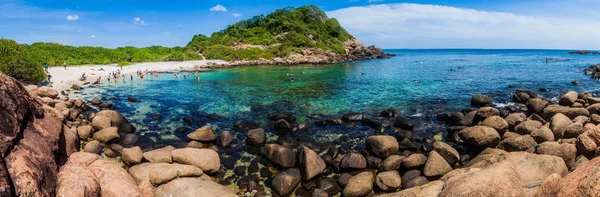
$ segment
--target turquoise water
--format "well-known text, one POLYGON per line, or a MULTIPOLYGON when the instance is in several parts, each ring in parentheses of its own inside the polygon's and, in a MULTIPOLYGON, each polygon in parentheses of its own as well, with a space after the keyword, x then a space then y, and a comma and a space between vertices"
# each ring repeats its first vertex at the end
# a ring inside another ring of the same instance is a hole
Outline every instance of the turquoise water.
MULTIPOLYGON (((600 88, 600 83, 583 74, 583 69, 590 65, 600 63, 600 56, 588 55, 567 55, 568 51, 550 50, 386 50, 398 56, 387 59, 370 60, 328 65, 268 66, 248 66, 204 71, 200 73, 201 81, 171 77, 173 73, 163 73, 157 78, 146 78, 143 82, 137 79, 132 82, 113 84, 103 84, 101 88, 89 88, 85 90, 86 97, 98 96, 111 103, 137 126, 138 132, 156 144, 170 144, 186 141, 174 131, 180 127, 195 128, 203 124, 211 124, 219 131, 230 128, 238 120, 253 120, 268 128, 271 122, 268 117, 279 112, 290 112, 298 117, 298 122, 312 122, 328 118, 339 118, 346 111, 358 111, 374 117, 381 110, 391 107, 406 115, 423 122, 417 129, 433 134, 443 131, 441 127, 433 126, 435 113, 456 111, 469 106, 470 96, 476 93, 490 94, 499 104, 509 102, 516 88, 533 89, 546 88, 552 91, 542 94, 551 100, 565 90, 596 91, 600 88), (195 122, 192 126, 180 120, 187 116, 193 117, 195 122), (139 101, 134 104, 126 101, 127 96, 134 96, 139 101), (151 119, 153 114, 161 114, 164 118, 157 120, 151 119), (207 118, 208 113, 219 115, 218 119, 207 118), (572 85, 570 81, 580 81, 579 85, 572 85), (202 124, 195 121, 202 120, 202 124)), ((309 138, 322 140, 349 134, 343 127, 313 127, 308 134, 309 138)), ((372 129, 357 126, 351 130, 357 140, 369 134, 372 129)))

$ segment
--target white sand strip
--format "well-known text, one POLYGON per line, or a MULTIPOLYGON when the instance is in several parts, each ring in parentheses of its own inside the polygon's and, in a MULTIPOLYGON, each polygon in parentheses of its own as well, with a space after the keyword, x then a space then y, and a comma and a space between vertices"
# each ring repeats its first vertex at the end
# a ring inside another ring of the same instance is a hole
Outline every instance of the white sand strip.
MULTIPOLYGON (((49 75, 51 75, 51 80, 53 88, 59 91, 70 88, 74 84, 78 84, 80 85, 86 82, 95 82, 100 75, 104 81, 108 77, 110 72, 115 72, 121 68, 121 67, 116 64, 112 64, 108 65, 94 65, 72 66, 68 66, 66 70, 61 66, 59 67, 49 67, 49 75), (84 72, 88 76, 86 81, 81 81, 79 80, 84 72), (99 71, 101 67, 104 71, 99 71)), ((228 64, 228 62, 221 60, 196 60, 194 61, 182 61, 160 62, 137 63, 129 66, 123 66, 122 74, 134 74, 138 71, 149 71, 166 72, 170 71, 193 70, 201 68, 206 68, 208 63, 228 64)))

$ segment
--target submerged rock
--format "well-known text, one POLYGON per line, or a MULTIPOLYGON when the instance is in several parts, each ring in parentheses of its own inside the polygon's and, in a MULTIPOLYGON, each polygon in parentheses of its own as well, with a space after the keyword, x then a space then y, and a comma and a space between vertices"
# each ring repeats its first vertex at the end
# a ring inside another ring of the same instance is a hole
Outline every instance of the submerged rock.
POLYGON ((300 170, 302 175, 302 179, 305 181, 312 179, 317 176, 321 174, 325 169, 326 165, 323 159, 317 153, 305 146, 298 147, 298 161, 300 170))
POLYGON ((293 191, 301 181, 301 177, 300 172, 298 169, 294 168, 290 168, 282 171, 276 175, 273 179, 271 184, 273 189, 278 194, 282 196, 286 196, 292 193, 293 191))

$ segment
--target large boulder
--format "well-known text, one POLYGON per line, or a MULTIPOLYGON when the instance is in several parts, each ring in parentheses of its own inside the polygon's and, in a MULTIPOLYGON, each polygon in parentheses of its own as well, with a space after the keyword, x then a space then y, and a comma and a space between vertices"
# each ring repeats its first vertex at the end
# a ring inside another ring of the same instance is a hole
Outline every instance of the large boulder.
POLYGON ((136 147, 129 148, 125 148, 120 152, 123 163, 127 165, 133 165, 141 163, 141 162, 143 158, 143 154, 141 148, 138 146, 134 146, 136 147))
POLYGON ((499 143, 498 148, 511 152, 516 151, 523 151, 528 152, 530 153, 534 151, 537 145, 537 144, 533 137, 529 135, 518 135, 516 136, 510 137, 503 140, 499 143))
POLYGON ((535 152, 539 154, 543 154, 556 156, 562 158, 569 169, 571 169, 574 165, 577 152, 577 147, 573 144, 560 144, 557 142, 545 142, 539 145, 538 145, 535 152))
POLYGON ((93 136, 94 139, 100 142, 105 143, 117 142, 120 138, 119 134, 118 133, 118 128, 116 127, 109 127, 107 128, 106 128, 94 133, 93 136))
POLYGON ((95 114, 97 116, 102 116, 106 117, 110 119, 113 126, 118 127, 125 123, 128 123, 128 120, 121 114, 120 113, 113 110, 103 110, 95 114))
POLYGON ((198 141, 203 142, 211 142, 216 140, 217 138, 213 130, 209 125, 206 125, 198 129, 193 132, 189 133, 187 136, 189 139, 198 141))
POLYGON ((349 179, 347 184, 342 193, 344 197, 358 197, 365 196, 372 192, 373 187, 374 177, 373 173, 368 171, 366 171, 358 174, 349 179))
POLYGON ((502 163, 495 164, 483 170, 469 173, 459 176, 452 177, 447 180, 445 185, 439 196, 441 197, 468 196, 486 196, 490 197, 511 196, 525 196, 517 169, 514 165, 508 162, 500 162, 502 163))
POLYGON ((111 121, 108 117, 100 116, 95 116, 92 120, 92 125, 96 130, 100 130, 111 127, 112 125, 111 121))
POLYGON ((559 104, 565 106, 570 106, 576 101, 578 97, 578 93, 574 91, 569 91, 562 96, 559 101, 559 104))
POLYGON ((527 121, 522 122, 516 126, 514 130, 515 132, 523 135, 528 134, 530 134, 538 129, 544 125, 540 122, 536 120, 525 120, 527 121))
POLYGON ((414 187, 397 192, 393 193, 384 194, 376 196, 377 197, 402 197, 406 196, 415 197, 436 197, 440 194, 443 187, 445 183, 442 181, 434 181, 423 185, 414 187))
POLYGON ((74 127, 71 128, 67 127, 63 127, 63 131, 60 136, 58 144, 61 155, 62 155, 66 157, 70 156, 71 154, 75 152, 79 152, 80 146, 80 141, 78 137, 76 128, 74 127))
POLYGON ((508 127, 509 129, 509 124, 503 118, 499 116, 492 116, 487 118, 482 122, 478 124, 482 126, 487 126, 495 129, 498 133, 502 134, 507 131, 508 127))
POLYGON ((586 109, 591 113, 589 114, 600 114, 600 103, 596 103, 596 104, 589 105, 586 109))
POLYGON ((93 172, 86 166, 92 163, 88 163, 90 160, 94 160, 98 159, 98 155, 85 155, 91 153, 74 153, 69 159, 66 165, 62 166, 59 171, 58 176, 57 189, 56 196, 93 197, 101 197, 101 190, 100 185, 93 172))
POLYGON ((557 113, 551 118, 550 123, 550 127, 553 132, 555 136, 555 139, 562 138, 564 135, 567 127, 573 123, 570 118, 560 113, 557 113))
POLYGON ((481 106, 475 115, 473 122, 475 124, 476 124, 488 118, 489 117, 495 116, 499 116, 500 114, 499 110, 492 107, 482 107, 481 106))
POLYGON ((157 197, 192 197, 199 196, 199 194, 204 197, 237 197, 238 195, 230 189, 217 183, 210 181, 203 180, 200 178, 179 178, 164 184, 160 185, 155 189, 154 196, 157 197))
POLYGON ((136 196, 142 196, 141 191, 136 183, 132 177, 125 170, 118 166, 112 161, 101 159, 99 159, 87 166, 94 174, 101 188, 101 196, 104 197, 136 196))
POLYGON ((283 168, 291 168, 296 166, 296 154, 293 150, 293 149, 288 147, 282 146, 278 144, 267 144, 265 147, 264 152, 265 156, 272 162, 277 165, 283 168))
POLYGON ((171 150, 172 160, 179 163, 191 165, 198 167, 206 173, 211 174, 217 172, 220 167, 220 160, 219 155, 215 151, 208 149, 184 148, 179 149, 171 150))
POLYGON ((4 162, 0 162, 0 196, 55 196, 58 169, 56 157, 59 153, 58 142, 63 128, 62 121, 65 117, 55 108, 41 105, 31 97, 18 81, 0 72, 0 110, 0 144, 0 153, 3 157, 4 162))
POLYGON ((257 128, 259 129, 253 129, 248 131, 247 135, 248 143, 252 145, 255 145, 260 146, 265 144, 266 140, 266 138, 264 130, 261 128, 257 128))
POLYGON ((391 155, 389 156, 383 160, 380 166, 380 170, 383 171, 396 170, 400 168, 403 160, 403 159, 407 158, 405 156, 395 155, 391 155))
POLYGON ((565 176, 556 184, 555 189, 553 194, 548 196, 568 197, 573 196, 598 196, 600 189, 600 184, 598 184, 598 180, 600 180, 600 172, 597 167, 600 166, 600 157, 597 157, 583 164, 578 167, 572 172, 565 176))
POLYGON ((312 179, 322 173, 326 169, 326 165, 323 159, 317 153, 305 146, 298 147, 298 161, 300 170, 302 175, 302 179, 306 181, 312 179))
POLYGON ((452 170, 452 166, 438 153, 435 151, 431 151, 427 160, 424 167, 424 175, 428 177, 434 177, 441 176, 448 172, 452 170))
POLYGON ((365 158, 363 155, 356 153, 348 153, 344 155, 344 156, 341 160, 339 166, 341 170, 359 170, 364 169, 367 167, 367 163, 365 158))
POLYGON ((199 168, 194 166, 174 163, 175 164, 170 164, 162 165, 165 167, 161 167, 150 169, 148 173, 148 178, 150 182, 155 185, 160 185, 167 182, 179 177, 199 177, 203 175, 203 171, 199 168))
POLYGON ((512 113, 505 117, 505 121, 507 122, 509 129, 513 129, 518 125, 523 122, 527 120, 527 116, 523 113, 512 113))
POLYGON ((436 141, 433 145, 433 149, 438 153, 452 166, 457 162, 460 161, 460 155, 456 149, 455 149, 451 146, 445 143, 440 141, 436 141))
POLYGON ((173 146, 168 146, 161 148, 157 149, 147 152, 143 153, 143 157, 150 162, 155 163, 172 163, 172 160, 171 151, 175 149, 173 146))
POLYGON ((300 183, 301 179, 301 175, 299 170, 295 168, 289 168, 278 173, 273 179, 271 183, 272 188, 278 194, 282 196, 286 196, 292 193, 299 183, 300 183))
POLYGON ((393 170, 389 171, 386 171, 378 173, 376 177, 375 182, 379 189, 386 192, 392 192, 396 191, 401 188, 401 177, 397 170, 393 170))
POLYGON ((219 138, 219 142, 220 146, 224 148, 228 148, 231 147, 233 140, 233 138, 230 132, 228 131, 223 131, 220 136, 219 138))
POLYGON ((384 158, 390 155, 397 153, 398 151, 399 146, 398 142, 394 137, 385 135, 377 135, 379 136, 374 136, 368 137, 365 143, 367 150, 377 157, 384 158))
POLYGON ((498 144, 500 140, 500 136, 496 130, 490 127, 484 126, 472 126, 474 127, 469 127, 462 130, 457 134, 468 144, 478 147, 494 147, 498 144))
POLYGON ((91 137, 93 129, 93 127, 89 126, 82 126, 77 128, 77 133, 80 139, 82 140, 86 140, 91 137))
POLYGON ((403 160, 402 166, 410 169, 419 167, 425 165, 427 158, 424 154, 419 153, 415 153, 408 156, 408 157, 403 160))
POLYGON ((491 98, 487 96, 480 94, 474 94, 471 99, 471 106, 474 107, 482 107, 487 106, 492 104, 494 100, 491 98))
POLYGON ((540 99, 538 98, 534 98, 536 99, 531 99, 527 102, 526 106, 527 106, 529 112, 532 113, 538 114, 542 114, 544 109, 549 103, 547 100, 540 99))
POLYGON ((545 108, 543 113, 542 116, 545 120, 548 120, 558 113, 562 113, 563 114, 571 119, 573 119, 577 117, 578 116, 589 116, 590 114, 588 110, 584 108, 574 108, 563 106, 556 104, 550 104, 545 108))

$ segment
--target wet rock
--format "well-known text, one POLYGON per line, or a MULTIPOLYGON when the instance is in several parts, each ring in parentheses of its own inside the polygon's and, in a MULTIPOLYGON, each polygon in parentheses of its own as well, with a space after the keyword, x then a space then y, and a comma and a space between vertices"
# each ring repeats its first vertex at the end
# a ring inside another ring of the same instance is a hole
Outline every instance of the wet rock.
POLYGON ((200 168, 206 173, 211 174, 217 172, 220 167, 220 160, 219 156, 215 151, 207 149, 185 148, 177 149, 171 151, 173 161, 184 164, 193 165, 200 168))
POLYGON ((202 194, 203 197, 237 197, 237 195, 230 189, 217 183, 210 181, 205 181, 201 179, 197 178, 179 178, 159 186, 155 189, 154 196, 157 197, 169 197, 173 196, 184 197, 191 197, 198 196, 198 194, 202 194))
POLYGON ((297 149, 298 153, 298 160, 299 168, 302 174, 302 179, 306 181, 312 179, 322 173, 326 169, 326 165, 324 161, 318 154, 307 147, 302 146, 297 149))
POLYGON ((128 123, 127 119, 121 114, 120 113, 113 110, 103 110, 97 113, 96 112, 96 116, 101 116, 108 117, 111 121, 112 125, 118 127, 125 123, 128 123))
POLYGON ((576 101, 578 97, 578 93, 574 91, 570 91, 566 93, 560 98, 559 104, 565 106, 570 106, 576 101))
POLYGON ((525 196, 520 179, 519 175, 515 166, 507 162, 502 162, 489 167, 480 171, 473 172, 454 178, 449 179, 440 194, 440 196, 525 196))
POLYGON ((137 102, 137 99, 132 96, 128 96, 127 99, 129 102, 137 102))
POLYGON ((284 119, 278 119, 274 124, 274 129, 281 132, 287 132, 292 130, 292 127, 290 123, 284 119))
POLYGON ((228 131, 223 131, 220 137, 219 138, 219 142, 220 146, 224 148, 228 148, 231 147, 233 139, 231 133, 228 131))
POLYGON ((428 177, 434 177, 441 176, 448 172, 452 170, 452 167, 448 163, 440 154, 435 151, 431 151, 427 160, 425 164, 424 171, 424 175, 428 177))
POLYGON ((398 116, 395 121, 394 126, 403 130, 413 130, 413 126, 412 121, 407 118, 402 116, 398 116))
POLYGON ((246 173, 246 167, 242 166, 238 166, 234 168, 234 174, 238 176, 244 176, 246 173))
POLYGON ((352 112, 348 113, 347 113, 342 116, 342 120, 347 121, 362 121, 363 117, 364 117, 362 113, 352 112))
POLYGON ((490 127, 484 126, 475 126, 462 129, 458 134, 467 144, 479 147, 495 147, 499 143, 500 139, 498 132, 494 129, 490 127))
POLYGON ((96 130, 100 130, 111 127, 111 122, 109 118, 102 116, 96 116, 92 121, 92 125, 96 130))
POLYGON ((278 194, 282 196, 286 196, 292 193, 299 183, 300 183, 301 179, 301 175, 299 170, 295 168, 291 168, 282 171, 276 175, 273 179, 271 183, 271 185, 274 191, 278 194))
POLYGON ((139 135, 133 133, 129 133, 125 135, 124 135, 122 139, 121 140, 121 144, 126 145, 132 145, 136 143, 139 139, 140 138, 139 135))
POLYGON ((193 118, 189 116, 185 116, 187 117, 182 118, 183 121, 188 124, 193 124, 193 118))
POLYGON ((77 133, 80 139, 85 140, 86 140, 91 137, 91 135, 93 128, 90 126, 82 126, 77 128, 77 133))
POLYGON ((100 153, 104 147, 104 145, 98 141, 94 140, 89 142, 84 146, 84 152, 99 154, 101 154, 100 153))
POLYGON ((295 166, 296 164, 296 154, 291 148, 283 146, 276 144, 267 144, 265 147, 264 152, 265 156, 272 162, 277 165, 283 168, 291 168, 295 166))
POLYGON ((211 142, 216 141, 217 138, 213 130, 210 126, 206 125, 198 129, 193 132, 188 134, 187 136, 189 139, 198 141, 203 142, 211 142))
POLYGON ((382 161, 380 158, 372 156, 373 155, 367 155, 366 158, 367 164, 367 168, 370 169, 379 169, 380 165, 381 165, 382 161))
POLYGON ((367 150, 371 153, 378 157, 383 158, 390 156, 388 155, 396 154, 398 151, 399 145, 395 138, 391 136, 383 135, 377 135, 379 136, 374 136, 368 137, 365 143, 367 150))
POLYGON ((508 152, 519 151, 529 152, 530 153, 534 151, 537 144, 535 140, 529 135, 517 135, 519 136, 510 137, 503 140, 502 140, 498 146, 499 149, 502 149, 508 151, 508 152))
POLYGON ((414 153, 416 154, 412 154, 403 160, 402 166, 406 168, 411 169, 419 167, 425 165, 427 158, 424 154, 418 153, 414 153))
POLYGON ((345 187, 347 184, 350 178, 352 178, 352 175, 348 174, 349 173, 344 173, 342 174, 337 178, 337 182, 340 186, 345 187))
POLYGON ((268 168, 261 168, 259 171, 260 176, 263 177, 271 177, 272 173, 268 168))
POLYGON ((460 155, 456 149, 455 149, 451 146, 445 143, 440 141, 436 141, 433 145, 433 150, 434 150, 438 153, 452 166, 457 162, 460 161, 460 155))
POLYGON ((331 178, 329 178, 325 177, 318 180, 317 179, 316 185, 318 188, 326 192, 327 195, 333 196, 341 192, 341 189, 337 183, 331 178))
POLYGON ((560 144, 557 142, 545 142, 539 145, 538 145, 535 152, 538 154, 543 154, 557 156, 562 158, 569 169, 571 169, 572 168, 574 164, 577 151, 575 145, 571 144, 560 144))
POLYGON ((379 117, 383 117, 388 118, 396 117, 398 114, 396 110, 392 108, 387 108, 389 109, 384 110, 379 113, 379 117))
POLYGON ((118 131, 121 133, 133 133, 135 131, 135 127, 132 124, 128 123, 124 123, 122 124, 118 127, 118 131))
POLYGON ((399 142, 405 139, 412 140, 413 140, 413 133, 412 131, 404 130, 397 130, 395 135, 398 142, 399 140, 399 142))
POLYGON ((152 163, 172 163, 172 160, 171 151, 176 149, 172 146, 168 146, 161 148, 157 149, 147 152, 143 153, 143 157, 147 160, 152 163))
POLYGON ((346 153, 340 162, 340 169, 343 170, 348 171, 365 169, 367 167, 367 163, 365 158, 363 155, 356 153, 346 153))
POLYGON ((95 97, 90 101, 91 104, 96 106, 102 104, 102 103, 99 98, 95 97))
POLYGON ((529 99, 536 98, 537 98, 537 94, 535 92, 528 90, 521 89, 517 89, 515 94, 513 96, 513 101, 519 103, 526 103, 529 99))
POLYGON ((373 172, 365 171, 367 172, 362 172, 356 175, 349 179, 347 184, 342 193, 344 195, 342 196, 351 197, 356 197, 365 196, 372 192, 373 187, 374 177, 372 173, 373 172))
POLYGON ((474 94, 471 99, 471 106, 474 107, 482 107, 490 105, 494 100, 491 98, 481 94, 474 94))
POLYGON ((397 170, 393 170, 391 171, 386 171, 378 173, 376 177, 375 182, 379 189, 380 189, 385 192, 392 192, 396 191, 402 187, 401 177, 397 170))
POLYGON ((249 144, 260 146, 265 144, 266 140, 266 137, 263 129, 261 128, 257 129, 253 129, 249 131, 248 130, 247 137, 249 144))
POLYGON ((248 120, 243 120, 245 121, 240 121, 236 123, 235 124, 233 127, 234 129, 242 131, 248 131, 252 129, 256 129, 259 128, 259 125, 255 122, 248 120))
POLYGON ((118 133, 118 128, 116 127, 110 127, 103 129, 93 134, 93 138, 98 141, 104 143, 117 142, 120 138, 119 134, 118 133))
POLYGON ((129 165, 129 166, 141 163, 143 157, 141 148, 137 146, 130 148, 124 148, 122 152, 121 153, 121 158, 124 164, 129 165))

